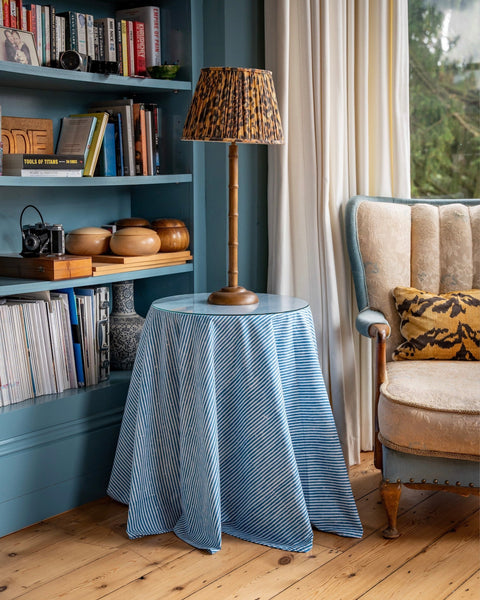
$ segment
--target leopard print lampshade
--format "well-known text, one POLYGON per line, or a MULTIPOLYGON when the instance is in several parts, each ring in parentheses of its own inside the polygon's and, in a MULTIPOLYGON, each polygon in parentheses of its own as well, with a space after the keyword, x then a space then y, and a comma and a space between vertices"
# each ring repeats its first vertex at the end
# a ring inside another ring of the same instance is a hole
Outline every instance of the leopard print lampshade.
POLYGON ((271 71, 249 68, 211 67, 202 69, 185 123, 182 136, 182 140, 194 140, 265 144, 283 144, 283 133, 271 71))

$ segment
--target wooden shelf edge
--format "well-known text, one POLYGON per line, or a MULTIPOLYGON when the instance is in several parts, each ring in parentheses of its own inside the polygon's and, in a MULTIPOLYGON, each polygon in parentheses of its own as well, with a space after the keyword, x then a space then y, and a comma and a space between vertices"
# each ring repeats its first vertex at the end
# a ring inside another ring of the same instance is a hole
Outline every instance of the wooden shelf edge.
POLYGON ((185 264, 147 269, 136 271, 128 271, 112 274, 54 281, 36 280, 12 278, 0 277, 0 297, 16 294, 48 290, 53 290, 64 287, 76 287, 105 284, 119 281, 140 279, 172 275, 180 273, 193 272, 193 263, 185 263, 185 264))

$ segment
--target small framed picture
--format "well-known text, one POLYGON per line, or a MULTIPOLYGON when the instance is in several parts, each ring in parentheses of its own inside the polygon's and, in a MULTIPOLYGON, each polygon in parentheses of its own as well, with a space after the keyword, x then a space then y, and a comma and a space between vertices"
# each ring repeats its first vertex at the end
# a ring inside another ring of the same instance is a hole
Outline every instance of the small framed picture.
POLYGON ((39 62, 33 33, 21 30, 0 26, 0 60, 32 65, 39 66, 39 62))

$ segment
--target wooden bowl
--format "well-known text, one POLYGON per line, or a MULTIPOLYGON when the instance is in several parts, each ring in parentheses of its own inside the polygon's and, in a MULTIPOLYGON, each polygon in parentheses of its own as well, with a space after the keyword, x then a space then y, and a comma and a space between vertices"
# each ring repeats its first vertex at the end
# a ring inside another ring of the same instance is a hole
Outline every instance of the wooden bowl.
POLYGON ((156 254, 159 250, 161 245, 160 239, 154 230, 143 227, 127 227, 116 231, 110 238, 110 249, 114 254, 122 256, 140 256, 156 254))
POLYGON ((66 251, 71 254, 76 255, 83 255, 87 256, 98 255, 108 252, 109 248, 110 239, 112 235, 109 230, 97 227, 84 227, 73 230, 66 235, 65 240, 66 251))
POLYGON ((189 232, 184 222, 178 219, 168 218, 160 218, 152 221, 152 226, 158 235, 161 241, 161 252, 173 252, 186 250, 188 248, 190 239, 189 232))
POLYGON ((114 222, 118 229, 128 227, 147 227, 151 228, 151 224, 147 219, 139 217, 130 217, 126 218, 122 218, 114 222))

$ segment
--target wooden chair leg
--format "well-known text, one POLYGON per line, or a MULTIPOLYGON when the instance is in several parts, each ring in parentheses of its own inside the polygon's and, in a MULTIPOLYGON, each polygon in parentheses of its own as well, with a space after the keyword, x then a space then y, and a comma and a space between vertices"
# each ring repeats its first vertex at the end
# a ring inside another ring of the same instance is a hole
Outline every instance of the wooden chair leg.
POLYGON ((397 529, 397 515, 401 492, 401 483, 392 483, 382 480, 380 487, 381 498, 387 514, 388 526, 383 532, 383 536, 388 539, 393 539, 399 537, 399 533, 397 529))

